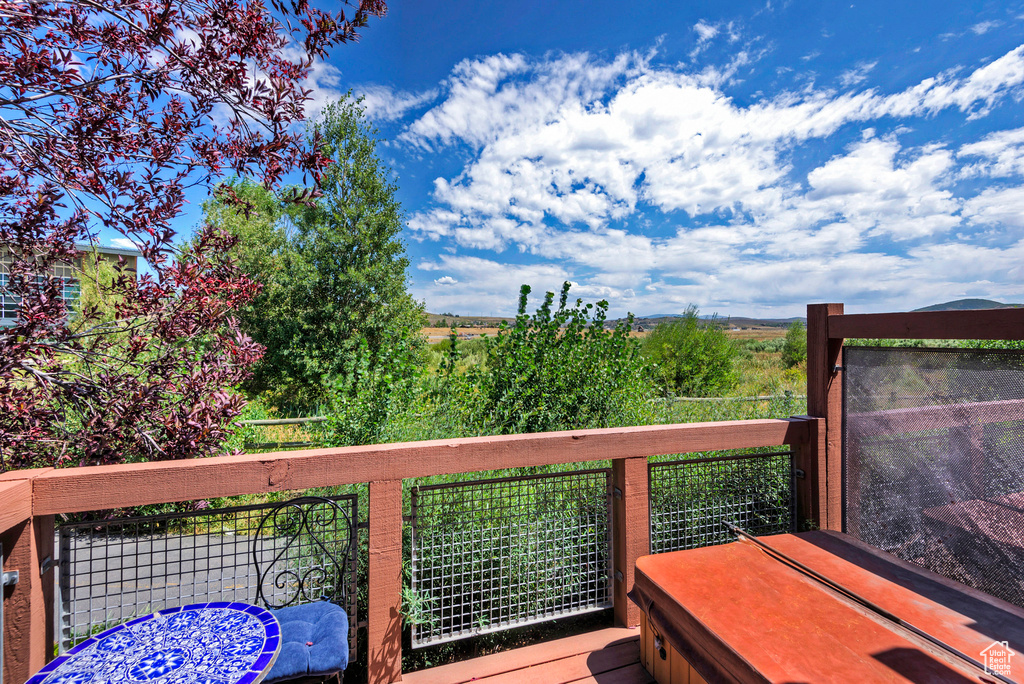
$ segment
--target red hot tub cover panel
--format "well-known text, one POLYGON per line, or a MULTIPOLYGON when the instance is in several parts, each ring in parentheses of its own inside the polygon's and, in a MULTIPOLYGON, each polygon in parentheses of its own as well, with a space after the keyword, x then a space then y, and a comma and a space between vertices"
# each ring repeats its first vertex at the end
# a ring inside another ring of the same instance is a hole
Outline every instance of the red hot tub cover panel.
MULTIPOLYGON (((710 682, 990 682, 975 669, 762 551, 748 540, 730 544, 642 557, 637 562, 633 598, 647 614, 652 626, 710 682)), ((840 533, 820 531, 763 537, 765 543, 982 663, 982 651, 996 642, 1007 642, 1017 661, 1011 663, 1010 679, 1024 682, 1024 610, 903 561, 840 533)))

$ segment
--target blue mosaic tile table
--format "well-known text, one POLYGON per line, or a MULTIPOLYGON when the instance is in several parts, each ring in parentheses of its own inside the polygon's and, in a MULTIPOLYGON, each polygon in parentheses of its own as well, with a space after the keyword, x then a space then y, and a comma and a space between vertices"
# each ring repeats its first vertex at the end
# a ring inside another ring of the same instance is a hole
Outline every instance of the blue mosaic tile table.
POLYGON ((67 653, 55 659, 25 684, 119 684, 145 682, 157 684, 254 684, 261 681, 270 670, 281 648, 280 625, 268 610, 243 603, 218 602, 191 605, 163 610, 114 627, 86 640, 67 653))

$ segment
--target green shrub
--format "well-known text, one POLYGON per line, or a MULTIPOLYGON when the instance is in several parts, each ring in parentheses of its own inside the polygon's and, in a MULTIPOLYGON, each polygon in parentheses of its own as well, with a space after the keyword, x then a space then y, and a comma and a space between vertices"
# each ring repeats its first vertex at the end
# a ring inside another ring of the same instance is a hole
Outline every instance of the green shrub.
POLYGON ((768 353, 773 354, 782 353, 785 341, 783 338, 775 338, 771 339, 757 339, 747 340, 742 343, 742 349, 748 352, 755 353, 768 353))
POLYGON ((807 336, 805 327, 801 322, 796 321, 789 327, 782 350, 782 361, 786 368, 792 368, 807 360, 807 336))
POLYGON ((561 291, 557 310, 553 311, 554 293, 548 291, 542 304, 532 316, 526 314, 527 301, 531 288, 525 284, 521 289, 517 316, 514 325, 502 324, 496 337, 487 339, 486 371, 480 374, 478 423, 488 432, 503 434, 642 423, 649 392, 637 341, 628 335, 633 321, 631 316, 611 331, 605 330, 608 302, 584 305, 580 299, 571 307, 567 303, 570 284, 565 282, 561 291))
POLYGON ((416 356, 410 346, 399 344, 373 355, 364 342, 348 365, 335 377, 326 394, 328 405, 328 420, 316 427, 320 438, 327 446, 341 446, 383 443, 391 441, 388 428, 395 415, 405 412, 414 399, 415 391, 416 356))
POLYGON ((487 337, 479 337, 467 340, 458 340, 446 339, 430 345, 427 351, 426 360, 426 365, 431 368, 440 368, 444 360, 449 354, 451 349, 455 348, 459 364, 466 369, 471 366, 486 367, 487 337))
POLYGON ((691 305, 681 319, 661 323, 644 339, 643 352, 650 363, 656 380, 665 394, 676 393, 681 395, 701 397, 719 395, 731 389, 736 383, 734 363, 739 351, 712 317, 711 321, 700 321, 697 307, 691 305))

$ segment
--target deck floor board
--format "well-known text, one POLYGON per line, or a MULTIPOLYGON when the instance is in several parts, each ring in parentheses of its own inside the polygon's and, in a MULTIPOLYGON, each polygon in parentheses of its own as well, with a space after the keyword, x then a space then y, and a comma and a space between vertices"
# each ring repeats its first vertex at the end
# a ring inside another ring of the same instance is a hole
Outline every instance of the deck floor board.
POLYGON ((463 684, 470 681, 483 684, 651 684, 653 680, 643 669, 639 661, 639 631, 635 629, 611 628, 597 631, 407 674, 403 675, 403 682, 413 684, 463 684))

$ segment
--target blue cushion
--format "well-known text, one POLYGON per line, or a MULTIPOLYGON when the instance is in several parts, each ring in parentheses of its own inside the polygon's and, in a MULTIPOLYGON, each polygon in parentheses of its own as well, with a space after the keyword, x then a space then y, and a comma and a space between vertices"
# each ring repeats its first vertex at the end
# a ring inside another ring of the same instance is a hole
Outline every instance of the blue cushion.
POLYGON ((302 604, 271 611, 281 626, 282 645, 277 659, 265 682, 279 681, 298 677, 328 675, 344 670, 349 661, 349 621, 346 611, 341 607, 326 601, 302 604))

